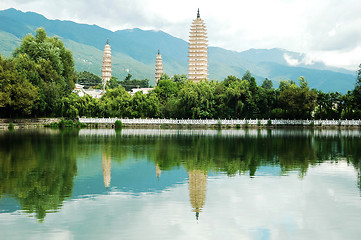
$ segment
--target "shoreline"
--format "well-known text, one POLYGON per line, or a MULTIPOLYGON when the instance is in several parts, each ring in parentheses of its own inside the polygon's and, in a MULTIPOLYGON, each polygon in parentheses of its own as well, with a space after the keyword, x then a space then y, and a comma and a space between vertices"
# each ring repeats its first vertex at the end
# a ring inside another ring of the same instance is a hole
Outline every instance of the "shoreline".
MULTIPOLYGON (((136 129, 178 129, 182 130, 191 129, 262 129, 293 128, 314 129, 361 129, 361 120, 263 120, 254 119, 252 120, 229 120, 225 119, 221 120, 208 119, 183 119, 179 120, 175 119, 128 119, 106 118, 80 118, 79 122, 86 124, 88 129, 115 129, 115 121, 120 120, 123 124, 123 128, 136 129)), ((12 123, 16 129, 46 128, 48 124, 61 122, 62 118, 53 118, 13 119, 7 118, 5 119, 0 119, 0 130, 8 130, 9 124, 12 123)))

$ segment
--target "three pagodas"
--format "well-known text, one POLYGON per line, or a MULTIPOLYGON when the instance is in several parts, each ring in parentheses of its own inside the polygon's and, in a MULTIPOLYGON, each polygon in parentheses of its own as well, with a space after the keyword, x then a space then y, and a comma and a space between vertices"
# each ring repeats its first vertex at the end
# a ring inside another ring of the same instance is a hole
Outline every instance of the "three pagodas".
MULTIPOLYGON (((188 76, 190 81, 198 82, 204 79, 207 79, 208 73, 208 43, 207 32, 204 21, 200 17, 200 13, 198 8, 197 18, 193 20, 190 31, 189 44, 189 49, 188 72, 189 70, 188 76)), ((106 45, 105 45, 103 61, 102 74, 103 84, 105 88, 105 86, 107 81, 109 81, 111 77, 111 50, 108 40, 106 45)), ((156 66, 155 79, 157 84, 163 73, 163 68, 162 57, 158 49, 158 53, 156 57, 156 66)))

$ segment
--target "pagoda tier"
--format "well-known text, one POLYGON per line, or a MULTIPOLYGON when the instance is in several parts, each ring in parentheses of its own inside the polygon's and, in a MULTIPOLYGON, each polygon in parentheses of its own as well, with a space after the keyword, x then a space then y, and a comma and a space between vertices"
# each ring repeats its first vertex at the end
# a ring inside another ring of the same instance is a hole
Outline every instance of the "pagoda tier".
POLYGON ((159 50, 158 49, 158 53, 156 57, 156 64, 155 81, 156 85, 157 85, 159 80, 161 77, 163 73, 163 70, 162 57, 159 50))
POLYGON ((111 69, 111 48, 108 41, 107 42, 106 46, 105 44, 103 59, 102 72, 102 76, 103 90, 105 90, 105 86, 107 82, 111 79, 112 75, 111 74, 112 70, 111 69))
POLYGON ((200 17, 199 11, 198 9, 197 18, 193 22, 190 30, 189 45, 189 59, 188 63, 189 67, 189 80, 196 82, 198 82, 204 79, 207 79, 208 73, 208 53, 207 55, 208 48, 208 44, 207 33, 206 28, 204 22, 200 17))

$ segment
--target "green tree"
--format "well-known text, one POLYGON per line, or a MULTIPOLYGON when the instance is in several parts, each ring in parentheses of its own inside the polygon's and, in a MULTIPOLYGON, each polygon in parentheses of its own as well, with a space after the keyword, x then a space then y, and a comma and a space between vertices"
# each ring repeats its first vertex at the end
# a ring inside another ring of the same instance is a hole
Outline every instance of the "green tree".
POLYGON ((1 115, 4 117, 14 117, 25 116, 30 115, 34 102, 38 99, 38 88, 34 86, 28 79, 26 75, 23 71, 19 71, 16 67, 14 60, 10 59, 4 59, 0 54, 0 103, 1 115))
POLYGON ((117 88, 120 84, 117 78, 113 76, 111 78, 107 83, 107 87, 110 89, 112 89, 117 88))
POLYGON ((173 114, 174 117, 183 118, 211 118, 215 116, 216 108, 215 96, 216 82, 212 81, 202 81, 198 83, 191 82, 193 81, 188 81, 181 86, 178 94, 175 101, 175 106, 173 114))
POLYGON ((135 93, 131 100, 131 117, 138 117, 142 118, 149 117, 158 117, 160 114, 160 107, 158 99, 156 94, 144 94, 140 91, 135 93))
POLYGON ((128 74, 123 81, 120 82, 121 86, 125 88, 127 92, 128 91, 131 91, 131 89, 136 88, 148 88, 149 86, 149 79, 139 80, 135 79, 131 79, 132 77, 132 75, 130 74, 128 74))
POLYGON ((34 112, 41 115, 58 115, 60 110, 60 101, 62 97, 67 95, 74 89, 74 85, 76 78, 74 71, 74 64, 71 52, 65 48, 63 42, 57 37, 49 38, 43 28, 36 29, 36 37, 30 34, 23 38, 23 40, 19 47, 13 53, 14 58, 19 59, 19 68, 23 69, 27 76, 34 85, 39 88, 39 104, 35 104, 34 112), (24 70, 29 69, 31 65, 37 72, 24 70))
POLYGON ((247 109, 246 104, 250 103, 251 96, 251 92, 249 88, 250 84, 249 81, 239 79, 233 76, 228 76, 223 82, 216 87, 216 102, 218 107, 217 114, 219 117, 226 118, 241 118, 248 117, 249 113, 245 110, 247 109))
POLYGON ((186 82, 188 79, 186 75, 185 74, 179 75, 180 74, 175 74, 172 78, 171 80, 177 83, 181 83, 181 84, 186 82))
POLYGON ((76 74, 77 78, 77 82, 82 85, 83 85, 85 89, 90 88, 94 88, 100 84, 102 83, 102 79, 98 76, 94 74, 87 71, 82 71, 84 72, 79 72, 76 74))
POLYGON ((357 118, 361 118, 361 63, 357 72, 357 77, 354 90, 353 89, 354 105, 356 113, 355 116, 357 118))
POLYGON ((117 87, 119 88, 111 89, 107 90, 107 91, 97 103, 99 106, 98 112, 98 116, 105 117, 130 117, 131 115, 131 95, 122 87, 117 87))
POLYGON ((312 113, 316 107, 316 103, 317 95, 315 91, 309 89, 307 81, 304 77, 299 77, 299 87, 294 82, 289 80, 287 81, 281 81, 280 86, 279 103, 282 110, 283 108, 283 116, 287 118, 301 119, 312 118, 312 113))
POLYGON ((273 88, 273 84, 272 80, 271 80, 267 78, 266 77, 261 86, 261 87, 268 90, 273 88))

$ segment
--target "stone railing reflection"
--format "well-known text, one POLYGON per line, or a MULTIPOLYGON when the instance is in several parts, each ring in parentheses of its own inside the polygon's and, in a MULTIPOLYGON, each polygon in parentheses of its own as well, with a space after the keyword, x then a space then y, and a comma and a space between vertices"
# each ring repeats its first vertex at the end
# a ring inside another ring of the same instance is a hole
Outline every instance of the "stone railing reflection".
MULTIPOLYGON (((292 136, 311 136, 334 137, 336 136, 361 137, 361 131, 353 129, 314 129, 316 130, 308 129, 240 129, 225 129, 221 131, 213 129, 168 129, 150 128, 146 129, 136 128, 130 128, 126 129, 123 129, 120 134, 123 136, 167 136, 178 135, 189 136, 193 135, 206 136, 217 136, 228 137, 226 136, 235 137, 262 137, 271 136, 275 137, 292 136)), ((79 133, 79 137, 86 136, 96 135, 99 136, 116 136, 118 133, 112 129, 107 128, 105 129, 81 129, 79 133)))

